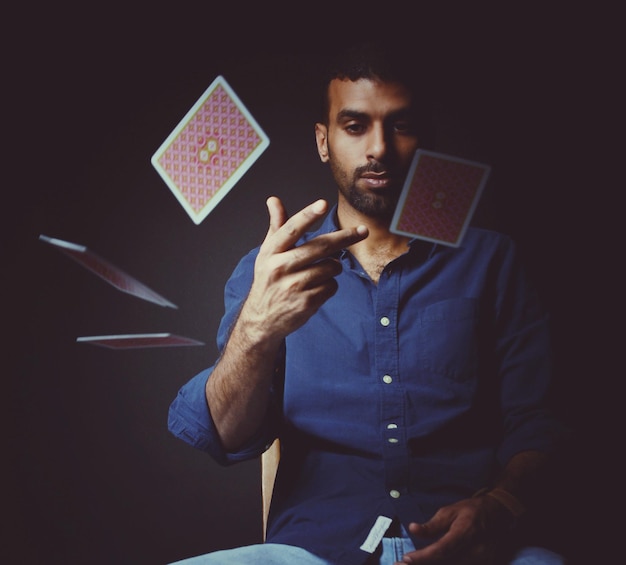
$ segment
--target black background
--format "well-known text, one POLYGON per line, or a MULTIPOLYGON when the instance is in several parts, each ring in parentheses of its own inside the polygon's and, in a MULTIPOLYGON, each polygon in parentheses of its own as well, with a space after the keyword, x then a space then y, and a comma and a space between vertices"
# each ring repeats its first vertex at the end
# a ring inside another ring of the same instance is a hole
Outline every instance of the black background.
POLYGON ((489 162, 494 169, 474 223, 507 231, 518 240, 554 318, 556 409, 577 434, 575 454, 561 477, 555 499, 564 508, 544 518, 556 531, 552 542, 579 563, 594 563, 612 540, 607 508, 614 503, 612 441, 619 419, 609 404, 618 375, 608 356, 617 339, 608 322, 617 303, 607 309, 611 292, 609 221, 615 189, 597 175, 610 148, 613 35, 609 32, 613 14, 523 3, 504 9, 478 3, 403 3, 220 7, 207 1, 160 5, 27 4, 5 10, 3 21, 3 189, 4 321, 3 432, 2 549, 5 563, 160 564, 220 548, 261 540, 259 461, 225 469, 170 435, 166 427, 168 406, 181 385, 215 359, 214 335, 222 312, 222 286, 241 255, 261 241, 266 228, 265 198, 278 194, 292 212, 318 197, 335 198, 330 174, 317 160, 313 132, 317 100, 314 92, 316 64, 340 44, 377 33, 414 37, 416 69, 429 68, 443 113, 440 149, 489 162), (223 74, 271 139, 269 148, 206 219, 195 226, 151 165, 151 155, 218 74, 223 74), (179 306, 175 311, 121 293, 39 239, 40 233, 88 246, 179 306), (76 343, 77 335, 170 332, 200 339, 206 346, 117 351, 76 343))

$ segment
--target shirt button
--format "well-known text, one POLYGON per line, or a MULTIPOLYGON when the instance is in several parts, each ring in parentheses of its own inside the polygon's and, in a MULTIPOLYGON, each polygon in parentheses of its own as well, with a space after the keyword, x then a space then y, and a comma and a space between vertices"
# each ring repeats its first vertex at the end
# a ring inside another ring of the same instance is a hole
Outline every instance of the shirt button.
POLYGON ((388 442, 394 444, 396 444, 400 441, 396 438, 390 438, 389 437, 388 442))
POLYGON ((393 382, 393 378, 389 375, 384 375, 382 379, 384 383, 389 384, 393 382))
POLYGON ((396 499, 400 497, 400 492, 394 489, 389 492, 389 493, 392 498, 396 499))
POLYGON ((384 316, 380 318, 380 321, 381 325, 385 327, 389 326, 390 322, 390 320, 388 317, 384 316))
POLYGON ((397 424, 393 423, 391 423, 387 425, 387 429, 396 429, 398 428, 397 424))

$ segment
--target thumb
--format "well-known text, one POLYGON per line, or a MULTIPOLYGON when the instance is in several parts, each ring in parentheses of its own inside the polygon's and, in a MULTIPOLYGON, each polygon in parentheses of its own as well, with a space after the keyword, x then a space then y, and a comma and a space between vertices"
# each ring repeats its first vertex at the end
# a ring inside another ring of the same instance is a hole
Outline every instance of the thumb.
POLYGON ((432 538, 437 537, 440 533, 441 527, 434 518, 424 523, 417 523, 413 522, 409 524, 409 532, 413 535, 423 538, 432 538))
POLYGON ((277 231, 287 221, 287 214, 281 200, 278 197, 272 196, 267 199, 266 204, 269 214, 269 227, 266 239, 277 231))

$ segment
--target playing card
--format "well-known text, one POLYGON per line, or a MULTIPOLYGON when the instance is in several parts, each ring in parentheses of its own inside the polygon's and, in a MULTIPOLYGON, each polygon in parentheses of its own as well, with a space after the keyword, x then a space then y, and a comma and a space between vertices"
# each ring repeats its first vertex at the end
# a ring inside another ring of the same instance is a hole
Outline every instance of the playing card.
POLYGON ((56 247, 65 254, 121 291, 160 305, 177 309, 177 306, 152 290, 145 285, 111 263, 100 257, 84 246, 58 239, 49 237, 42 234, 39 239, 56 247))
POLYGON ((204 345, 203 343, 194 339, 167 333, 151 333, 147 334, 127 334, 78 337, 76 341, 82 343, 88 343, 112 349, 130 349, 160 347, 191 346, 204 345))
POLYGON ((417 150, 412 162, 389 229, 394 233, 414 237, 455 247, 459 246, 471 219, 491 169, 488 165, 440 153, 423 150, 417 150))
POLYGON ((188 112, 151 158, 152 164, 196 225, 200 224, 266 149, 269 144, 269 139, 235 93, 222 76, 218 76, 188 112))

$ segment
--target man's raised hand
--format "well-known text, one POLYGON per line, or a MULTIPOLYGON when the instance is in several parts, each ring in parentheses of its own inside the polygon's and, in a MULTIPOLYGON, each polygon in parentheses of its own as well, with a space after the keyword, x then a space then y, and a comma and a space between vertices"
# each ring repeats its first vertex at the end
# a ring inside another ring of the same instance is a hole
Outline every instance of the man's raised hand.
POLYGON ((295 244, 327 211, 327 201, 319 200, 307 206, 288 219, 282 203, 277 197, 270 197, 267 202, 270 219, 269 229, 261 246, 255 263, 254 278, 251 289, 240 316, 244 318, 250 338, 254 334, 261 342, 266 340, 277 343, 290 333, 305 323, 337 290, 336 276, 341 272, 341 263, 333 256, 339 251, 367 237, 368 233, 366 226, 358 226, 320 235, 299 246, 295 244))

